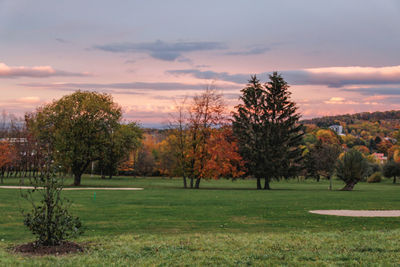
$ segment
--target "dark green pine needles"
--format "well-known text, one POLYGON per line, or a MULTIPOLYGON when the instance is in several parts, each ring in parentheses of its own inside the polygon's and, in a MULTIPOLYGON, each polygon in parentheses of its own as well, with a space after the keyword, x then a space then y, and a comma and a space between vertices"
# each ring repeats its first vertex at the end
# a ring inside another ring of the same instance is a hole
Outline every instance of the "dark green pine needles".
POLYGON ((269 182, 273 179, 290 178, 298 175, 300 168, 300 163, 302 156, 302 150, 300 147, 304 133, 303 127, 299 122, 300 115, 298 114, 296 105, 290 98, 291 93, 288 90, 289 86, 279 73, 275 72, 269 76, 269 81, 264 84, 260 83, 256 76, 252 76, 245 88, 241 90, 242 94, 240 98, 241 102, 236 108, 236 110, 233 114, 233 126, 234 132, 239 141, 239 148, 242 156, 246 162, 248 172, 252 175, 257 178, 257 188, 261 190, 261 178, 265 179, 264 189, 270 189, 269 182))

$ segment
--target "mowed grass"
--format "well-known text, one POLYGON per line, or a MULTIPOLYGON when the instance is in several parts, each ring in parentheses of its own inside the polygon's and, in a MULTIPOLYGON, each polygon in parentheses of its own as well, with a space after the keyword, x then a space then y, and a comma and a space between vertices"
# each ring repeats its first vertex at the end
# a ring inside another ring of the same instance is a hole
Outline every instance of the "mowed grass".
MULTIPOLYGON (((86 228, 86 233, 75 241, 87 243, 87 252, 74 256, 30 258, 9 253, 9 247, 34 239, 23 226, 20 210, 29 206, 20 197, 20 190, 0 189, 0 265, 68 265, 72 266, 81 265, 103 266, 118 265, 177 265, 224 265, 228 266, 278 264, 299 265, 305 264, 362 265, 376 264, 383 265, 400 263, 400 250, 397 245, 400 238, 400 218, 362 218, 329 216, 310 214, 308 210, 321 209, 400 209, 400 185, 392 185, 389 180, 379 184, 359 183, 353 192, 328 191, 328 182, 300 181, 273 182, 271 191, 255 190, 255 180, 237 180, 203 181, 200 190, 183 190, 181 179, 157 178, 133 178, 117 177, 111 180, 102 180, 97 177, 83 177, 82 186, 133 187, 144 187, 144 191, 105 191, 99 190, 65 191, 64 195, 73 201, 72 212, 81 218, 86 228)), ((5 184, 19 184, 17 179, 7 179, 5 184)), ((335 181, 335 190, 343 186, 339 181, 335 181)), ((69 178, 65 184, 73 183, 69 178)))
POLYGON ((127 234, 113 237, 107 236, 100 236, 80 239, 81 242, 86 243, 87 250, 83 253, 65 256, 59 256, 33 257, 11 254, 7 250, 7 245, 0 244, 0 266, 7 266, 310 266, 398 266, 400 260, 398 242, 400 235, 399 229, 391 231, 335 232, 312 233, 303 231, 284 233, 208 233, 169 235, 156 234, 127 234))

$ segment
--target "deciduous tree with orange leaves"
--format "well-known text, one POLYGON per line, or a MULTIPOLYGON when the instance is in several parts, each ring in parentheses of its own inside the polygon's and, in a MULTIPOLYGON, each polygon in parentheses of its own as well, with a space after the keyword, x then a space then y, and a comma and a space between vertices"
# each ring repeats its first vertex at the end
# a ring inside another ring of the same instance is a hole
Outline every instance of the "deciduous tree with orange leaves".
POLYGON ((340 141, 338 137, 332 130, 325 129, 321 129, 316 132, 316 136, 318 140, 319 140, 324 144, 328 144, 333 145, 340 144, 340 141))
POLYGON ((224 113, 226 108, 225 104, 223 100, 222 94, 218 93, 215 88, 207 87, 205 91, 194 97, 192 102, 188 109, 188 123, 187 130, 189 135, 188 139, 188 151, 187 156, 189 161, 188 168, 188 174, 190 182, 190 187, 198 189, 202 178, 205 178, 203 172, 206 167, 208 158, 210 156, 207 143, 211 135, 212 129, 221 127, 225 121, 224 113))
POLYGON ((198 165, 196 171, 200 177, 218 179, 222 177, 230 177, 234 178, 242 176, 244 173, 244 162, 241 156, 238 152, 238 146, 237 141, 233 134, 232 128, 229 126, 225 126, 220 129, 211 129, 209 138, 206 143, 206 148, 208 155, 202 168, 198 165))
POLYGON ((200 94, 195 96, 190 104, 186 105, 184 101, 181 105, 177 105, 177 110, 176 115, 171 123, 173 127, 171 133, 174 137, 168 139, 172 151, 176 158, 176 165, 180 170, 181 175, 183 176, 184 188, 199 188, 201 179, 208 179, 212 178, 217 179, 221 177, 237 177, 243 175, 243 162, 238 150, 237 141, 233 138, 231 126, 226 126, 226 117, 224 116, 226 107, 222 95, 213 88, 208 87, 205 91, 200 94))
POLYGON ((11 163, 15 157, 15 150, 13 146, 9 142, 5 141, 1 141, 0 144, 0 166, 1 172, 2 172, 0 176, 1 178, 1 184, 3 184, 4 170, 4 169, 6 166, 6 165, 11 163))

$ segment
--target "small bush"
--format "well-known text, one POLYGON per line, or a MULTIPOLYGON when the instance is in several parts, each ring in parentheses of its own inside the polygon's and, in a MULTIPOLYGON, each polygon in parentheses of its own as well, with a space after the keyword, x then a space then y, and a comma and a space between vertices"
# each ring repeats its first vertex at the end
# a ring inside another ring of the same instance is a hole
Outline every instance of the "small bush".
POLYGON ((400 176, 400 163, 392 160, 387 162, 386 163, 383 167, 383 172, 384 176, 388 178, 393 177, 393 183, 396 183, 396 177, 400 176))
POLYGON ((351 191, 357 183, 365 178, 368 174, 369 170, 369 166, 367 161, 359 151, 351 149, 342 156, 338 159, 336 167, 336 176, 346 184, 342 191, 351 191))
POLYGON ((372 174, 367 180, 368 183, 378 183, 382 181, 383 177, 381 172, 376 172, 372 174))
POLYGON ((375 173, 380 172, 380 173, 382 172, 382 168, 379 164, 375 163, 368 162, 369 167, 368 170, 367 174, 367 178, 371 176, 375 173))
POLYGON ((21 195, 30 202, 32 206, 32 210, 29 212, 23 212, 24 218, 24 225, 28 227, 31 232, 37 237, 36 244, 46 246, 55 246, 68 239, 79 235, 83 233, 82 226, 80 219, 71 215, 68 211, 69 207, 67 200, 61 197, 61 193, 63 186, 62 180, 57 179, 53 173, 43 173, 38 177, 29 179, 34 189, 29 189, 21 195))

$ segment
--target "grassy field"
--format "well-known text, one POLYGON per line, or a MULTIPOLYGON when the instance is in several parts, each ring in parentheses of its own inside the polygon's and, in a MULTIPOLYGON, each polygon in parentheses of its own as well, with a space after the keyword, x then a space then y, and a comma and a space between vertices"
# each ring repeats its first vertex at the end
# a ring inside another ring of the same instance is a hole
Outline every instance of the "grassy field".
MULTIPOLYGON (((379 184, 358 183, 353 192, 328 191, 328 182, 298 181, 285 181, 272 183, 273 191, 254 191, 255 182, 250 180, 227 181, 203 181, 201 190, 183 190, 181 179, 143 178, 129 178, 117 177, 112 180, 84 177, 82 186, 133 187, 144 187, 144 191, 66 191, 64 195, 73 201, 72 212, 81 218, 86 228, 86 233, 75 241, 87 244, 87 251, 75 256, 29 258, 9 253, 11 246, 29 241, 33 238, 23 225, 20 209, 28 206, 19 196, 19 190, 0 189, 0 265, 65 266, 87 265, 91 266, 130 265, 182 266, 187 265, 226 265, 230 266, 251 265, 299 265, 310 264, 319 265, 400 265, 400 250, 397 245, 400 238, 400 218, 360 218, 329 216, 310 214, 308 210, 319 209, 400 209, 400 185, 392 185, 389 180, 379 184)), ((8 179, 5 184, 18 184, 18 180, 8 179)), ((335 181, 335 190, 343 186, 339 181, 335 181)))

